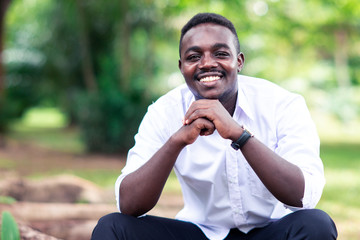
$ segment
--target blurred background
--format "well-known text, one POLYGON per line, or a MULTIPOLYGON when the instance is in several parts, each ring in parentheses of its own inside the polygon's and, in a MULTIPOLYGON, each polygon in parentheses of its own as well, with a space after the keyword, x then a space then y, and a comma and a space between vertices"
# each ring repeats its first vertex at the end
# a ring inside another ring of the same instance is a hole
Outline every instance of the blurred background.
MULTIPOLYGON (((302 94, 305 98, 321 137, 321 156, 324 162, 327 181, 323 196, 318 206, 326 211, 335 219, 342 239, 360 239, 360 139, 360 2, 356 0, 198 0, 119 0, 100 1, 94 0, 0 0, 0 166, 1 180, 10 172, 31 179, 38 179, 62 173, 71 174, 93 182, 103 188, 111 188, 124 163, 126 152, 134 144, 133 137, 148 105, 169 90, 185 82, 178 68, 178 45, 181 27, 197 12, 214 12, 224 15, 233 22, 238 32, 241 48, 245 55, 245 66, 242 74, 268 79, 291 91, 302 94), (35 154, 45 151, 54 155, 35 154), (99 164, 93 164, 97 156, 99 164)), ((165 193, 181 194, 175 176, 171 175, 165 193)))

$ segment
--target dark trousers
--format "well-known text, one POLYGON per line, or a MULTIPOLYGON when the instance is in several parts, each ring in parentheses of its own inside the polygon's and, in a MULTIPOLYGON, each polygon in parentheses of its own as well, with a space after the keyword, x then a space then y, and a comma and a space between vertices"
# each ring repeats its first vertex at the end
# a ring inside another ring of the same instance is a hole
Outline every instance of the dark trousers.
MULTIPOLYGON (((152 216, 147 216, 138 218, 118 213, 112 213, 101 218, 92 233, 92 240, 120 240, 124 239, 137 240, 209 240, 197 226, 191 223, 172 219, 152 216)), ((236 229, 232 229, 225 239, 228 240, 305 240, 324 240, 337 239, 337 232, 335 224, 332 220, 325 212, 315 209, 310 210, 301 210, 290 214, 262 228, 255 228, 246 234, 236 229)))

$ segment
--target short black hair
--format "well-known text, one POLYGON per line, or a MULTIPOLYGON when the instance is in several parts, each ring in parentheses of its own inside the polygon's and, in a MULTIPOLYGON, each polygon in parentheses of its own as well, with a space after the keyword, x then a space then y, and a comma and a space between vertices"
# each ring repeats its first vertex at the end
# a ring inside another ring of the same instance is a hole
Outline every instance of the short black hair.
POLYGON ((181 57, 181 46, 184 35, 192 28, 198 25, 206 23, 210 23, 217 24, 223 26, 227 28, 232 32, 235 37, 235 47, 238 54, 240 53, 240 45, 236 30, 232 22, 226 18, 218 14, 212 13, 198 13, 189 20, 183 27, 181 31, 180 41, 179 44, 179 53, 181 57))

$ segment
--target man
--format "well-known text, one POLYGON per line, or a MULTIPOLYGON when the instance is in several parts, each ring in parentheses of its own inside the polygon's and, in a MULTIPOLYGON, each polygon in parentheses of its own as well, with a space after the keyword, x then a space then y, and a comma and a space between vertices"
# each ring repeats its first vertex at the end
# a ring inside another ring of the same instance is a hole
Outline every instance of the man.
POLYGON ((320 198, 324 184, 323 167, 319 154, 319 142, 315 127, 311 119, 304 100, 301 96, 291 93, 267 81, 238 75, 244 65, 244 58, 234 26, 230 21, 220 15, 205 13, 196 15, 183 27, 179 47, 180 53, 179 68, 185 79, 186 85, 179 86, 162 97, 150 106, 140 126, 135 145, 129 152, 127 163, 116 183, 116 197, 120 213, 114 213, 103 217, 93 231, 93 239, 212 239, 337 239, 336 227, 330 217, 322 211, 313 209, 320 198), (177 220, 144 215, 156 205, 168 176, 173 168, 181 184, 184 200, 184 207, 177 215, 177 220))

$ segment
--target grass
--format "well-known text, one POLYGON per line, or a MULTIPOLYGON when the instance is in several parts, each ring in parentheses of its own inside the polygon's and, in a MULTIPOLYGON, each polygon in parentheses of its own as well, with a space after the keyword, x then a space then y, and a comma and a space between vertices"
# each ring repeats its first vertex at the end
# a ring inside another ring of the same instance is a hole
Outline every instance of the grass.
POLYGON ((85 147, 80 138, 78 131, 76 129, 68 128, 67 129, 68 121, 60 111, 54 108, 33 108, 26 113, 22 119, 13 123, 11 127, 10 137, 18 141, 33 142, 40 146, 64 152, 77 153, 82 153, 85 151, 85 147))
POLYGON ((17 168, 16 167, 16 163, 15 162, 8 159, 6 159, 0 158, 0 169, 4 169, 8 170, 17 168))
POLYGON ((360 238, 360 204, 359 200, 360 192, 360 177, 359 173, 360 165, 360 141, 358 144, 352 143, 336 143, 338 144, 330 143, 323 144, 321 148, 321 156, 323 160, 325 168, 325 176, 327 180, 322 197, 317 207, 326 211, 336 222, 339 233, 339 239, 356 240, 360 238))
POLYGON ((27 178, 34 180, 40 180, 46 177, 54 176, 59 175, 73 175, 84 179, 90 181, 103 188, 113 188, 115 181, 119 175, 120 169, 111 169, 113 170, 105 169, 86 169, 86 167, 82 169, 80 169, 52 170, 45 173, 38 173, 32 174, 27 178))
MULTIPOLYGON (((326 118, 322 115, 318 116, 315 115, 314 119, 317 124, 322 141, 321 150, 321 157, 324 163, 326 180, 327 178, 327 183, 324 189, 322 197, 317 207, 327 212, 334 220, 337 226, 339 233, 339 240, 351 240, 360 239, 360 201, 358 200, 360 196, 360 122, 351 122, 344 125, 331 118, 326 118)), ((36 109, 30 114, 25 116, 23 120, 13 125, 13 130, 11 138, 21 141, 31 141, 42 146, 62 151, 77 153, 84 153, 84 147, 80 140, 78 132, 74 129, 70 130, 64 130, 66 123, 66 119, 62 118, 60 113, 53 109, 36 109), (40 123, 45 119, 47 124, 40 123)), ((92 181, 102 186, 106 187, 113 186, 114 182, 118 175, 118 170, 67 169, 66 173, 72 174, 92 181)), ((178 182, 174 173, 172 172, 165 187, 164 192, 171 193, 180 193, 180 187, 178 182)), ((10 159, 0 159, 0 168, 17 168, 10 159)), ((56 170, 47 174, 57 174, 56 170)))

